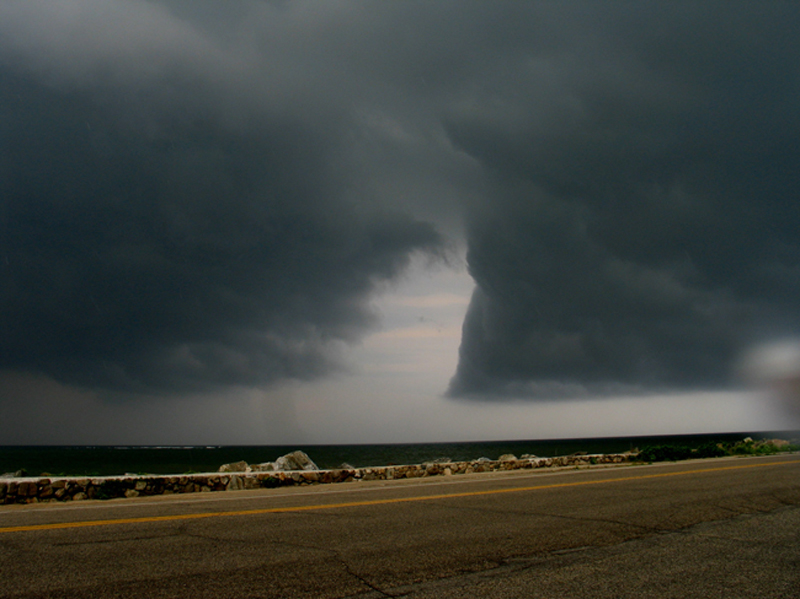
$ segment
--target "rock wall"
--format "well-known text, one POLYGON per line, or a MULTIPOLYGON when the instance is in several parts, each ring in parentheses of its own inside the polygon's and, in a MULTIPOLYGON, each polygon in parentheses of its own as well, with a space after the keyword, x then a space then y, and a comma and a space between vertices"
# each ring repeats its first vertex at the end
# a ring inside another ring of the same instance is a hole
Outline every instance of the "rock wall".
POLYGON ((0 479, 0 503, 7 504, 104 499, 185 493, 270 488, 285 486, 426 477, 440 475, 444 476, 507 470, 588 466, 598 464, 617 464, 635 461, 637 454, 580 455, 545 458, 529 458, 517 459, 509 455, 507 459, 495 460, 482 459, 465 462, 441 462, 413 465, 306 471, 222 473, 175 475, 147 475, 118 477, 68 478, 48 478, 26 477, 0 479))

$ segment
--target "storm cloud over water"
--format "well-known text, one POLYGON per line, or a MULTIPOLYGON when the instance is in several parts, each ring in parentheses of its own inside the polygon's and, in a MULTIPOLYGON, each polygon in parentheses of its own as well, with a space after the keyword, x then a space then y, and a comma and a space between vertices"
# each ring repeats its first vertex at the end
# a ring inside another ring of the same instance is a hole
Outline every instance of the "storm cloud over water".
POLYGON ((317 90, 291 89, 293 72, 270 74, 269 57, 224 47, 224 41, 148 2, 65 2, 54 9, 13 3, 4 6, 2 105, 3 288, 2 368, 42 372, 64 382, 138 392, 186 391, 225 385, 258 386, 287 378, 316 378, 339 367, 341 344, 355 342, 374 322, 367 302, 377 284, 400 273, 413 251, 437 252, 443 241, 432 225, 406 213, 353 195, 347 172, 338 172, 335 162, 345 131, 339 129, 339 106, 316 98, 317 90))
POLYGON ((344 368, 349 349, 380 324, 370 303, 385 285, 401 276, 415 254, 439 258, 461 243, 476 286, 465 318, 458 365, 447 392, 452 398, 538 398, 726 388, 742 348, 759 339, 800 333, 800 118, 796 107, 800 91, 800 8, 791 3, 328 2, 74 0, 51 4, 8 0, 0 12, 0 371, 36 373, 83 388, 165 395, 238 386, 262 388, 290 379, 321 379, 344 368))
POLYGON ((799 90, 797 11, 781 6, 732 5, 640 4, 616 12, 598 4, 579 19, 569 46, 517 58, 491 90, 451 117, 447 128, 456 143, 490 170, 494 194, 472 212, 468 233, 470 270, 478 286, 465 322, 460 365, 449 391, 454 395, 489 393, 547 396, 724 387, 731 380, 731 365, 743 346, 757 338, 797 330, 800 311, 800 219, 798 189, 800 122, 792 106, 799 90))

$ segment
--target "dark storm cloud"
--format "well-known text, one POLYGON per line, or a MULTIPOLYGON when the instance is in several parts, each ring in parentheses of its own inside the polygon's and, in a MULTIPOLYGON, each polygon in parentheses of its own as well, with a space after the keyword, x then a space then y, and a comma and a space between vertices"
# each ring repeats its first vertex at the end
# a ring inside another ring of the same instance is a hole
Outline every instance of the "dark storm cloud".
POLYGON ((466 319, 458 369, 449 389, 452 396, 550 396, 714 387, 727 384, 729 366, 746 341, 798 329, 800 286, 800 212, 797 207, 800 67, 798 8, 790 3, 323 2, 76 0, 52 4, 9 0, 0 5, 0 155, 2 310, 0 369, 44 373, 64 382, 126 390, 177 391, 321 376, 337 366, 340 345, 356 341, 375 323, 368 306, 375 289, 401 272, 411 252, 441 252, 443 235, 464 223, 469 266, 477 285, 466 319))
POLYGON ((493 196, 473 209, 469 230, 469 267, 478 285, 465 321, 458 370, 449 388, 452 395, 556 396, 724 387, 730 383, 731 367, 744 345, 761 336, 784 334, 800 327, 800 213, 797 194, 800 165, 800 130, 795 103, 800 91, 800 45, 794 32, 799 24, 797 7, 790 5, 637 3, 596 6, 575 25, 587 38, 555 52, 519 58, 469 104, 449 116, 448 129, 454 142, 493 172, 493 196))
POLYGON ((77 2, 60 4, 55 15, 20 4, 7 5, 0 79, 2 140, 2 326, 0 352, 1 368, 42 373, 71 384, 138 392, 183 391, 228 385, 261 385, 286 378, 317 378, 339 365, 338 345, 358 340, 375 321, 367 303, 376 285, 401 271, 413 251, 438 252, 442 240, 433 227, 404 213, 347 196, 348 178, 335 170, 332 158, 339 150, 335 101, 320 102, 287 73, 203 33, 202 29, 145 2, 77 2))

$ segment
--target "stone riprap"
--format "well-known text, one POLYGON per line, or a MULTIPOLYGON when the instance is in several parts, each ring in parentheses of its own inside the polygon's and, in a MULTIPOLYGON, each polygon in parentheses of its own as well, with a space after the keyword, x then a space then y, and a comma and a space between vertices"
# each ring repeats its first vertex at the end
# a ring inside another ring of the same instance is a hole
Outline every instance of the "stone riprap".
POLYGON ((221 465, 218 472, 263 472, 286 471, 319 471, 317 465, 312 461, 308 455, 301 451, 297 450, 280 457, 275 461, 251 465, 244 461, 221 465))
POLYGON ((608 464, 620 464, 636 461, 637 453, 576 455, 547 458, 527 457, 519 459, 508 454, 497 460, 482 458, 473 461, 451 462, 442 461, 413 465, 334 469, 328 470, 260 471, 253 469, 243 462, 239 464, 241 471, 177 475, 136 475, 97 477, 18 477, 0 478, 0 504, 8 504, 107 499, 172 494, 270 488, 286 486, 428 477, 523 469, 573 467, 608 464))

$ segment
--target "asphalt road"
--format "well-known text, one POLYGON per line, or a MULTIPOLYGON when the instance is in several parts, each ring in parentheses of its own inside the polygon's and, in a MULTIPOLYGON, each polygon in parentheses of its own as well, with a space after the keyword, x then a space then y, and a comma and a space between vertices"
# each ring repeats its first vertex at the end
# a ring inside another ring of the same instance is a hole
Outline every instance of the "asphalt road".
POLYGON ((560 471, 520 471, 475 475, 109 501, 0 507, 0 597, 237 597, 383 597, 442 598, 545 597, 640 598, 653 597, 800 598, 800 455, 775 457, 707 460, 682 463, 560 471))

